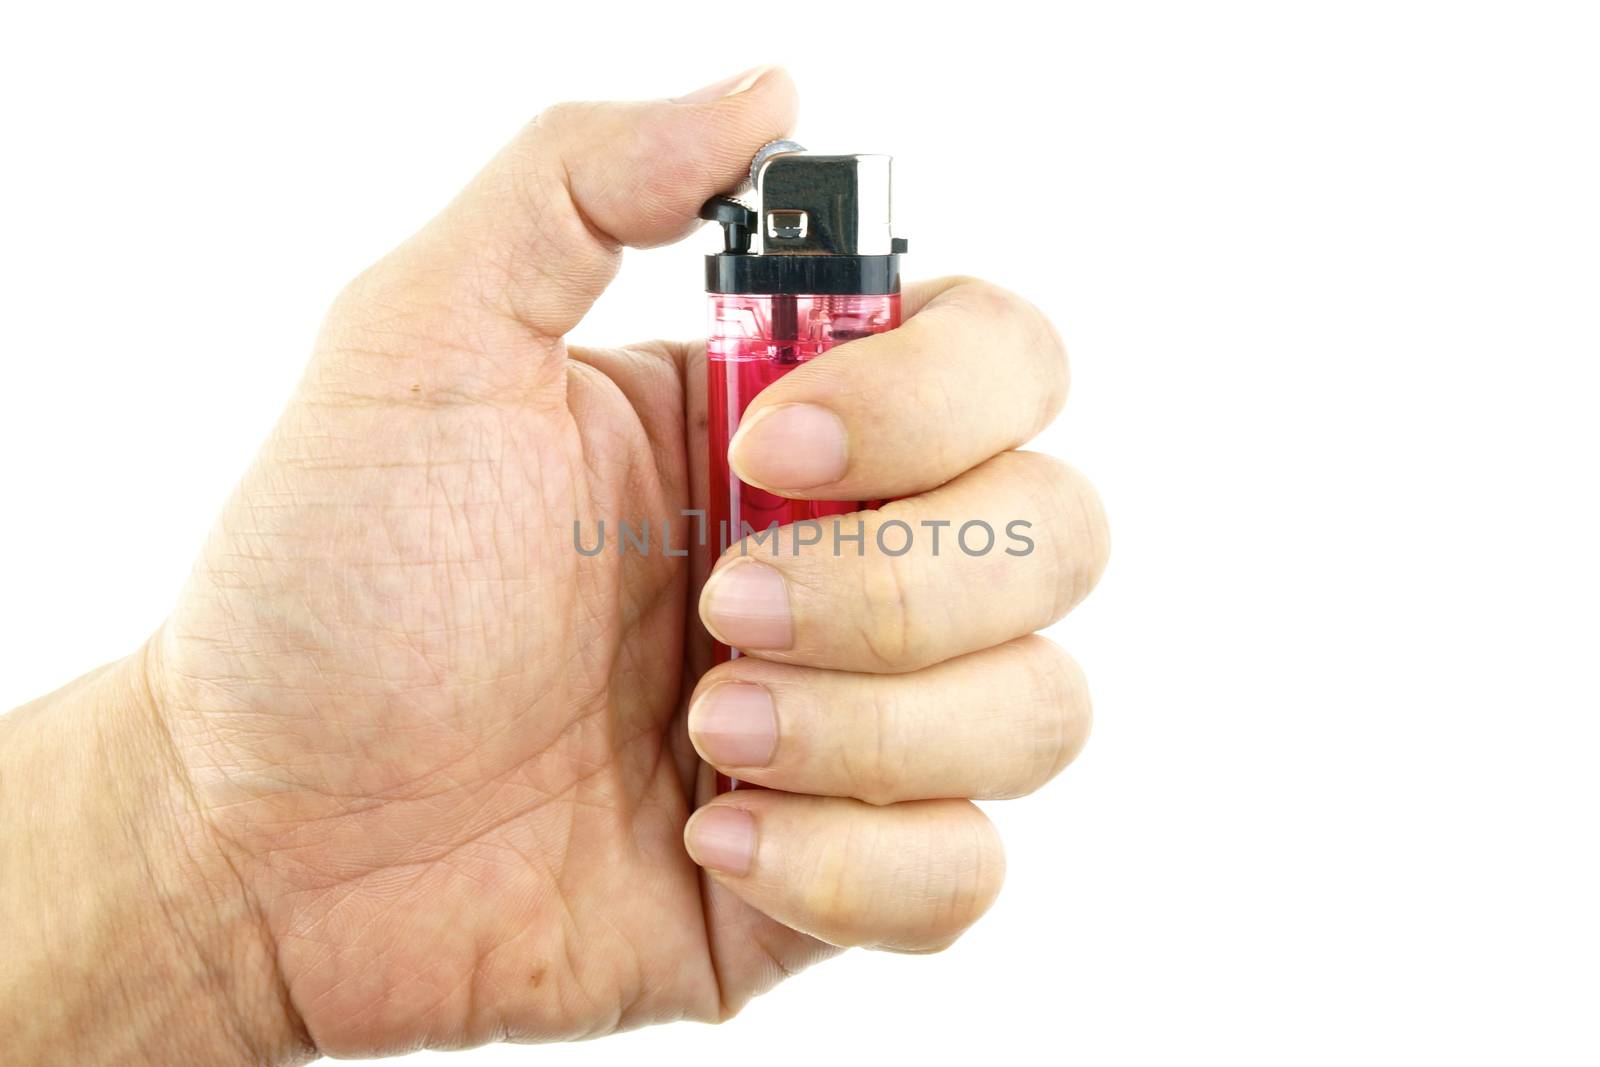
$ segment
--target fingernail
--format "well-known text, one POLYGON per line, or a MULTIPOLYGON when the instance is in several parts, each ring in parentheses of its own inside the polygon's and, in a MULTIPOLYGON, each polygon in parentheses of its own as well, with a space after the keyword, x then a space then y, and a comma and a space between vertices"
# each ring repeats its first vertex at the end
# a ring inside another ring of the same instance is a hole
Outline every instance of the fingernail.
POLYGON ((685 836, 686 847, 692 859, 701 866, 741 876, 747 873, 753 860, 756 846, 756 830, 754 817, 744 809, 723 805, 715 805, 701 809, 691 817, 685 836))
POLYGON ((762 767, 770 762, 778 741, 778 727, 773 699, 767 689, 760 685, 745 683, 723 683, 715 686, 694 704, 689 713, 689 729, 697 749, 706 761, 720 767, 762 767))
POLYGON ((730 446, 730 461, 738 474, 746 480, 774 490, 801 490, 835 482, 844 476, 847 465, 847 443, 845 425, 832 411, 817 405, 797 403, 780 405, 759 414, 753 422, 740 427, 730 446))
POLYGON ((676 102, 693 104, 704 103, 742 92, 752 87, 765 74, 772 69, 772 65, 763 65, 676 98, 676 102))
POLYGON ((792 642, 792 624, 786 586, 782 575, 775 568, 752 561, 741 561, 714 573, 707 584, 705 616, 708 628, 724 643, 739 649, 778 650, 789 648, 792 642))

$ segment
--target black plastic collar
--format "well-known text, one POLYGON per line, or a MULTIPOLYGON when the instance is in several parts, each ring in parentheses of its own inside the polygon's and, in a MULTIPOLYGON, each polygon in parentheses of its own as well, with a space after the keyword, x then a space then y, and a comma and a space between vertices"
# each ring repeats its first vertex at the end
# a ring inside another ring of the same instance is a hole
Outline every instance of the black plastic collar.
POLYGON ((768 255, 721 253, 706 256, 706 289, 712 293, 761 294, 876 295, 900 292, 899 255, 856 256, 842 255, 768 255))

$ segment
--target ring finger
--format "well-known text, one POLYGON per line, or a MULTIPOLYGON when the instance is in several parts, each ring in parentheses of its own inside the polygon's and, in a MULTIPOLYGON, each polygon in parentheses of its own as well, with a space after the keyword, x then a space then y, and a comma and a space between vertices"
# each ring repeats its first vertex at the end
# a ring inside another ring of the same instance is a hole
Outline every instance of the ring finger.
POLYGON ((905 675, 878 675, 819 670, 743 657, 716 667, 701 680, 690 706, 688 728, 696 749, 706 761, 733 778, 785 792, 852 797, 879 805, 909 800, 944 798, 1002 799, 1031 793, 1064 768, 1083 746, 1089 730, 1090 706, 1082 674, 1070 657, 1049 640, 1032 635, 905 675))

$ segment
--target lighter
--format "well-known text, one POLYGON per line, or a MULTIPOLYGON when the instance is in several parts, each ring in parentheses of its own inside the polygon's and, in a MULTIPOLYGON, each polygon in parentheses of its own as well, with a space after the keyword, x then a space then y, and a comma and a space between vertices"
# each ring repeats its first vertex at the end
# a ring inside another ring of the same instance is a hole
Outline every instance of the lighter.
MULTIPOLYGON (((750 194, 754 208, 728 196, 714 197, 703 206, 700 216, 723 226, 724 250, 705 258, 711 320, 707 347, 710 495, 707 513, 708 548, 713 562, 728 545, 772 527, 875 507, 882 501, 819 501, 787 499, 742 482, 729 470, 728 446, 751 399, 779 377, 844 341, 895 328, 900 322, 899 255, 907 250, 906 240, 891 236, 891 157, 884 155, 826 155, 809 153, 793 141, 775 141, 762 148, 750 165, 750 194)), ((739 654, 718 643, 714 661, 723 662, 739 654)))

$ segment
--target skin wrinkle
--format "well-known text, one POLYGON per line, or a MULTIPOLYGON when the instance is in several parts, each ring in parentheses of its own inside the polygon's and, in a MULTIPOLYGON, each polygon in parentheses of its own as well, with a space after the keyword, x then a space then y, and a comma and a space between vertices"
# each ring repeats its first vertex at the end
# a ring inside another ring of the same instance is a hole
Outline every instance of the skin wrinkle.
POLYGON ((567 196, 567 203, 573 215, 582 225, 599 249, 620 259, 622 244, 596 224, 573 191, 574 187, 570 165, 563 156, 562 161, 563 178, 561 185, 567 196))
POLYGON ((491 337, 485 319, 473 320, 465 336, 440 336, 440 323, 459 330, 462 317, 448 309, 424 311, 397 311, 386 324, 369 323, 358 329, 359 339, 336 339, 323 348, 306 374, 308 414, 323 410, 385 413, 397 410, 432 412, 453 408, 484 409, 521 413, 555 413, 565 397, 551 391, 550 376, 537 373, 539 367, 560 362, 564 357, 564 342, 531 332, 511 317, 498 317, 491 337), (453 355, 472 364, 476 372, 468 379, 442 377, 443 357, 453 355), (425 350, 429 358, 394 355, 392 348, 425 350))
MULTIPOLYGON (((501 824, 497 823, 487 828, 469 840, 460 843, 442 853, 430 854, 425 857, 387 866, 406 866, 415 863, 423 863, 444 858, 455 848, 464 847, 473 843, 478 837, 482 837, 496 829, 501 824)), ((380 802, 374 802, 356 811, 347 809, 336 811, 322 817, 326 821, 331 821, 347 817, 352 814, 360 814, 376 810, 386 805, 380 802)), ((587 717, 581 717, 576 719, 556 738, 554 743, 559 744, 567 734, 575 731, 582 727, 587 717)), ((508 776, 517 772, 518 768, 514 767, 503 773, 508 776)), ((589 715, 599 714, 604 709, 594 709, 589 715)), ((414 799, 433 799, 429 797, 414 799)), ((374 870, 381 870, 386 868, 380 867, 374 870)), ((546 799, 559 799, 554 797, 546 799)), ((526 807, 523 814, 527 813, 526 807)), ((305 822, 303 817, 300 821, 305 822)))
MULTIPOLYGON (((874 564, 860 567, 863 603, 869 608, 857 630, 857 636, 872 655, 877 669, 892 673, 901 664, 916 657, 915 627, 904 570, 910 557, 909 553, 902 556, 883 556, 874 564)), ((888 519, 898 518, 900 509, 891 504, 883 509, 889 518, 867 523, 866 535, 875 545, 877 532, 888 519)))
MULTIPOLYGON (((167 924, 177 931, 196 959, 203 959, 202 938, 184 914, 167 906, 159 893, 154 896, 161 905, 167 924)), ((226 1013, 223 1020, 233 1045, 246 1054, 259 1058, 264 1054, 244 1032, 238 1021, 239 1013, 226 1013)), ((246 884, 241 879, 236 886, 237 893, 257 920, 265 935, 265 921, 260 916, 259 903, 252 897, 246 884)), ((162 884, 148 852, 142 850, 137 854, 142 866, 144 882, 152 887, 162 884)), ((153 716, 166 744, 157 746, 159 758, 170 759, 171 739, 158 715, 153 716)), ((237 875, 237 869, 221 842, 214 839, 213 843, 230 871, 237 875)), ((138 831, 130 823, 131 817, 125 808, 122 816, 126 832, 132 838, 138 831)), ((180 839, 189 864, 197 865, 191 844, 180 839)), ((217 978, 208 976, 206 983, 213 993, 221 992, 217 978)), ((103 773, 108 777, 113 776, 114 770, 103 762, 103 773)), ((192 793, 188 798, 191 804, 194 800, 192 793)))
MULTIPOLYGON (((240 875, 240 862, 232 857, 246 855, 239 843, 211 819, 203 816, 207 808, 180 756, 180 749, 167 718, 155 710, 151 716, 160 727, 174 768, 171 778, 184 793, 194 811, 201 814, 201 825, 214 835, 219 843, 219 849, 229 868, 236 876, 240 875)), ((157 694, 153 680, 166 676, 159 668, 153 669, 148 667, 142 674, 151 709, 158 709, 169 706, 170 694, 157 694)), ((240 876, 240 890, 250 902, 269 943, 273 943, 260 899, 240 876)), ((152 660, 160 660, 161 646, 157 639, 148 643, 145 655, 152 660)), ((281 978, 281 961, 274 951, 274 965, 281 978)))
MULTIPOLYGON (((571 950, 580 924, 569 900, 570 889, 567 882, 571 868, 571 844, 577 835, 576 825, 580 808, 575 805, 569 809, 568 831, 564 837, 562 855, 558 864, 544 871, 554 889, 553 898, 560 907, 563 921, 561 928, 560 947, 566 972, 574 979, 570 987, 583 994, 590 1006, 597 1006, 597 999, 583 984, 580 977, 580 968, 571 950)), ((533 857, 519 851, 529 866, 534 866, 533 857)))
POLYGON ((900 799, 896 786, 907 779, 906 766, 924 758, 923 752, 934 747, 926 744, 926 736, 931 726, 931 709, 938 706, 938 694, 929 692, 926 683, 914 683, 908 687, 880 688, 876 711, 872 719, 876 760, 871 778, 872 788, 863 799, 876 804, 892 803, 900 799))

